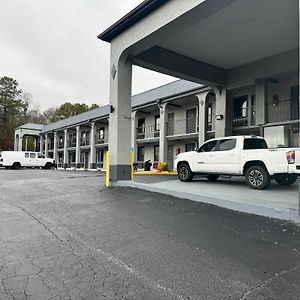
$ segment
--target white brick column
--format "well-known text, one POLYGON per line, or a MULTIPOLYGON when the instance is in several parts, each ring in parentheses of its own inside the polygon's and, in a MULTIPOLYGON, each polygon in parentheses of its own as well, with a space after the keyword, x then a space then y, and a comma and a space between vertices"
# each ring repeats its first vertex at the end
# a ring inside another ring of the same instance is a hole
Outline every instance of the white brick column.
POLYGON ((206 107, 206 100, 207 96, 210 92, 211 91, 206 91, 206 92, 198 94, 195 96, 198 98, 199 104, 198 126, 199 130, 198 137, 198 145, 200 146, 206 139, 207 124, 206 107))
POLYGON ((131 147, 133 148, 134 152, 134 162, 138 161, 137 160, 137 142, 136 144, 137 136, 137 130, 138 124, 137 111, 133 111, 131 114, 131 122, 132 120, 131 129, 131 147))
POLYGON ((19 135, 19 138, 18 151, 23 151, 23 136, 19 135))
POLYGON ((91 123, 90 140, 90 149, 91 153, 90 158, 90 169, 96 169, 97 167, 96 160, 96 156, 95 139, 95 134, 96 136, 95 127, 95 122, 93 122, 91 123))
POLYGON ((40 152, 43 153, 44 151, 44 145, 43 144, 44 140, 44 136, 42 134, 40 137, 40 152))
POLYGON ((77 126, 76 129, 76 145, 75 162, 75 166, 76 168, 80 168, 80 126, 77 126))
POLYGON ((57 132, 54 132, 54 145, 53 154, 53 158, 55 162, 55 167, 56 167, 58 163, 57 159, 58 161, 57 156, 58 158, 57 153, 57 132))
POLYGON ((68 152, 67 147, 68 135, 67 137, 68 133, 68 131, 66 128, 64 131, 64 168, 67 168, 68 166, 68 152))
POLYGON ((159 105, 160 115, 160 127, 159 146, 159 160, 162 162, 166 162, 167 160, 167 143, 166 139, 167 131, 166 121, 167 123, 167 103, 166 103, 159 105))
POLYGON ((46 134, 45 137, 45 156, 48 157, 48 134, 46 134))

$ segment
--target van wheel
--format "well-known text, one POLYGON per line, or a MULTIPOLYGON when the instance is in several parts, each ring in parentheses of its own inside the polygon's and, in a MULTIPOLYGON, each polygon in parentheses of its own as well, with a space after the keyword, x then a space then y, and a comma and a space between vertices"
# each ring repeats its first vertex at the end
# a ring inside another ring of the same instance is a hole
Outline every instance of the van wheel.
POLYGON ((18 162, 14 162, 12 166, 13 169, 17 170, 21 168, 21 164, 18 162))
POLYGON ((277 183, 281 185, 290 185, 296 182, 298 177, 297 174, 282 174, 278 175, 274 175, 276 176, 274 178, 277 183))
POLYGON ((254 189, 262 190, 266 188, 269 185, 270 181, 270 176, 264 167, 258 166, 250 166, 252 167, 248 168, 245 175, 248 186, 254 189))
POLYGON ((217 181, 220 176, 221 175, 208 175, 206 176, 208 180, 208 181, 212 182, 217 181))
POLYGON ((47 164, 46 162, 45 169, 51 169, 52 168, 52 164, 48 162, 47 164))
POLYGON ((183 182, 190 182, 193 178, 194 175, 189 166, 187 163, 183 163, 181 164, 180 164, 177 170, 178 172, 178 178, 183 182))

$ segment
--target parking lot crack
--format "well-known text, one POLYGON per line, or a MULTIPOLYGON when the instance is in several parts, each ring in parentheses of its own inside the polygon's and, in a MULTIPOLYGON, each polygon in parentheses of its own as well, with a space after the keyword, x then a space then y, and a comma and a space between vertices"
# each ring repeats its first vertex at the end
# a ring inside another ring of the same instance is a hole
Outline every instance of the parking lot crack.
POLYGON ((240 298, 240 300, 242 300, 246 299, 251 295, 256 292, 261 290, 268 286, 269 284, 283 276, 300 268, 300 265, 298 265, 286 270, 284 270, 278 273, 276 273, 272 276, 266 280, 264 281, 259 285, 249 290, 242 294, 242 295, 240 298))

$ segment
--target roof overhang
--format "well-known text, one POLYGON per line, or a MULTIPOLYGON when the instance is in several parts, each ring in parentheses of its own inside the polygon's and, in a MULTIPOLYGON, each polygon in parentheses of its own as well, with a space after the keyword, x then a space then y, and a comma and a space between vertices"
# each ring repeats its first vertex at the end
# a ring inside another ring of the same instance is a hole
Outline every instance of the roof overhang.
POLYGON ((98 38, 104 41, 109 42, 124 31, 151 13, 164 3, 168 1, 169 0, 145 0, 139 5, 119 20, 107 29, 98 35, 98 38))

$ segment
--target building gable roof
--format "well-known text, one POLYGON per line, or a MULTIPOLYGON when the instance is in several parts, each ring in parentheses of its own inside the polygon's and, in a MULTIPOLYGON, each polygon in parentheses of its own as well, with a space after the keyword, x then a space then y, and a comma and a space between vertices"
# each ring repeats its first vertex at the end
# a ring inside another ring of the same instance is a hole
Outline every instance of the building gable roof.
POLYGON ((44 126, 43 124, 27 123, 23 125, 22 125, 16 128, 18 129, 22 129, 37 130, 42 130, 44 126))

